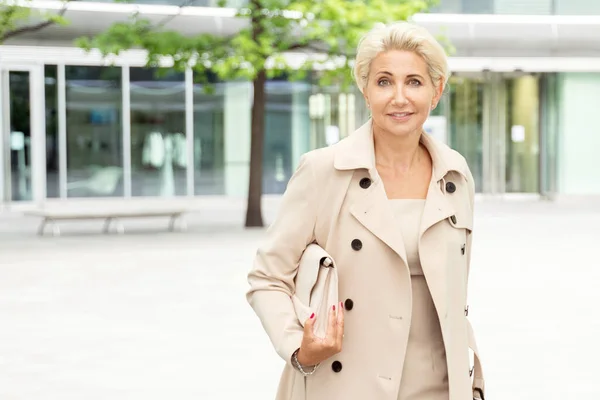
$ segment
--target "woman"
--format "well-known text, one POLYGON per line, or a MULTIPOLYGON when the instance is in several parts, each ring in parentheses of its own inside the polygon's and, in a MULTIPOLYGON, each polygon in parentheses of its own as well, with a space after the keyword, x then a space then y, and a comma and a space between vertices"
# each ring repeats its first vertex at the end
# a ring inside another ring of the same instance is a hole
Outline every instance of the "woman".
POLYGON ((465 160, 461 155, 423 133, 423 124, 440 100, 449 75, 446 54, 439 44, 425 29, 406 23, 397 23, 372 30, 360 41, 355 66, 355 78, 371 112, 372 119, 347 138, 332 146, 307 153, 288 185, 278 217, 269 229, 266 240, 259 250, 249 280, 248 300, 260 319, 279 355, 287 362, 276 399, 308 400, 365 399, 390 400, 464 400, 483 396, 483 383, 479 364, 472 384, 468 345, 474 346, 466 305, 473 216, 474 181, 465 160), (336 260, 339 277, 339 296, 343 301, 326 315, 314 315, 302 326, 295 315, 291 299, 298 262, 305 248, 315 241, 336 260), (312 328, 318 318, 330 318, 326 338, 315 337, 312 328))

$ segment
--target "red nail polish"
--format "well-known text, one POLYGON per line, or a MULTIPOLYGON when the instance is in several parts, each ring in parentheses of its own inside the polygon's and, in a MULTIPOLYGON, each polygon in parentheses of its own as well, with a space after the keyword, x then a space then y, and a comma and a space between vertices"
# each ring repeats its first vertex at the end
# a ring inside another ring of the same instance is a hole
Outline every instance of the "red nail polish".
POLYGON ((343 303, 341 301, 340 305, 340 309, 343 309, 344 307, 343 303))
POLYGON ((310 319, 313 319, 315 315, 313 312, 310 317, 310 319))
POLYGON ((336 308, 334 304, 333 307, 334 312, 336 308))

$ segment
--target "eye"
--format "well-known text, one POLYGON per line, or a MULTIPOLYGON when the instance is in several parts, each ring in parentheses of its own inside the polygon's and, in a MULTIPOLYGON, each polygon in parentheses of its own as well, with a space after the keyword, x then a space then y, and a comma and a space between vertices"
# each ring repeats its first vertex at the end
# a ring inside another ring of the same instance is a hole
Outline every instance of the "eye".
POLYGON ((377 83, 379 87, 380 86, 387 86, 391 83, 390 82, 387 78, 381 78, 383 79, 379 79, 377 83))
POLYGON ((417 79, 411 79, 409 82, 410 85, 413 86, 421 86, 421 81, 417 79))

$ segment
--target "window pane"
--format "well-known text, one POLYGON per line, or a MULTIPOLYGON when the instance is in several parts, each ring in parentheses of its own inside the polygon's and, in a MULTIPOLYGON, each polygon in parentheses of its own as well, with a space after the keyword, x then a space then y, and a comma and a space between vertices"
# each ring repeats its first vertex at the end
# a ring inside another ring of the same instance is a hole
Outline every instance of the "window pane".
POLYGON ((8 168, 10 183, 4 187, 11 195, 6 197, 15 201, 27 201, 32 200, 31 162, 32 158, 31 126, 30 89, 31 83, 30 78, 30 73, 26 71, 8 71, 8 102, 10 109, 10 113, 8 116, 10 124, 8 140, 10 145, 9 149, 5 155, 8 159, 8 168))
POLYGON ((483 183, 483 152, 482 147, 483 143, 482 139, 483 135, 483 84, 480 79, 455 76, 450 79, 450 98, 448 111, 450 120, 449 145, 463 155, 467 161, 474 178, 476 191, 481 192, 483 183))
POLYGON ((224 108, 225 104, 224 91, 225 84, 216 84, 214 93, 207 94, 202 85, 194 84, 194 167, 195 195, 214 194, 225 194, 224 179, 224 108))
POLYGON ((276 194, 283 193, 292 172, 292 144, 291 140, 292 128, 292 106, 293 100, 291 83, 284 81, 269 81, 266 85, 265 136, 263 159, 263 194, 276 194))
POLYGON ((58 94, 57 87, 57 65, 45 65, 45 97, 46 119, 46 170, 47 174, 46 189, 48 198, 56 198, 60 196, 59 187, 59 155, 57 98, 58 94))
POLYGON ((121 69, 116 67, 66 66, 67 150, 67 197, 84 197, 123 196, 123 189, 122 131, 121 126, 122 104, 121 69))
POLYGON ((156 70, 143 68, 130 68, 131 109, 131 152, 132 174, 132 196, 170 196, 187 194, 186 179, 187 157, 185 130, 185 82, 184 73, 168 72, 159 75, 156 70))
POLYGON ((507 84, 508 94, 508 101, 506 139, 506 192, 533 193, 539 192, 539 117, 540 113, 539 88, 539 80, 536 76, 526 75, 518 78, 508 80, 507 84))

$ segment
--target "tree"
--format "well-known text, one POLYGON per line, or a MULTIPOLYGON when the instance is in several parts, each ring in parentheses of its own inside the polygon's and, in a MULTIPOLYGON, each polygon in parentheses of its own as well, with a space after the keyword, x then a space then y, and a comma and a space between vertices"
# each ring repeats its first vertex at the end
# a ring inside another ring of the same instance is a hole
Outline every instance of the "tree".
MULTIPOLYGON (((98 48, 104 56, 115 55, 126 49, 139 48, 147 50, 147 67, 159 67, 161 59, 166 57, 172 61, 174 69, 183 70, 189 67, 198 72, 199 77, 206 82, 209 70, 223 80, 248 79, 253 83, 253 99, 251 117, 251 145, 248 199, 245 227, 263 226, 261 206, 262 188, 262 167, 265 118, 265 85, 268 79, 285 74, 292 79, 302 79, 317 66, 326 67, 319 69, 319 83, 323 85, 337 84, 343 89, 351 83, 351 65, 359 38, 376 23, 405 20, 413 14, 427 10, 435 0, 251 0, 237 10, 236 17, 247 21, 247 26, 231 37, 208 34, 185 36, 175 31, 164 29, 164 23, 154 24, 134 13, 126 22, 115 23, 102 33, 92 38, 80 38, 78 44, 86 49, 98 48), (304 60, 298 65, 291 66, 287 54, 292 52, 304 54, 304 60)), ((220 0, 220 6, 225 6, 225 0, 220 0)), ((182 6, 189 4, 188 0, 182 6)))
POLYGON ((72 0, 63 0, 63 6, 57 13, 37 12, 29 7, 30 1, 26 0, 22 1, 9 1, 3 1, 0 5, 0 44, 10 39, 22 34, 34 32, 42 30, 54 24, 64 25, 68 23, 64 15, 67 9, 67 4, 72 0))

